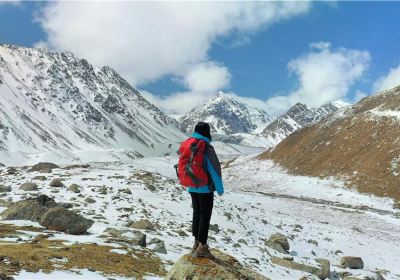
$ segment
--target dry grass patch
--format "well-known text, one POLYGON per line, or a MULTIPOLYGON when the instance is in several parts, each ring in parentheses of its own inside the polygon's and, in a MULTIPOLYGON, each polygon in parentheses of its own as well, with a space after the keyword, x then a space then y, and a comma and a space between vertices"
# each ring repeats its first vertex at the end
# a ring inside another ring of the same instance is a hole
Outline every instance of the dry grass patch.
POLYGON ((139 279, 143 279, 145 275, 152 275, 163 276, 166 272, 161 260, 156 256, 146 251, 132 251, 127 254, 119 254, 111 251, 115 247, 99 245, 94 243, 86 244, 81 244, 65 245, 63 241, 57 240, 38 239, 30 243, 24 243, 9 245, 0 245, 0 257, 2 261, 0 264, 0 270, 7 275, 14 275, 23 270, 31 272, 37 272, 42 271, 45 273, 62 270, 90 269, 101 273, 105 275, 117 275, 139 279))

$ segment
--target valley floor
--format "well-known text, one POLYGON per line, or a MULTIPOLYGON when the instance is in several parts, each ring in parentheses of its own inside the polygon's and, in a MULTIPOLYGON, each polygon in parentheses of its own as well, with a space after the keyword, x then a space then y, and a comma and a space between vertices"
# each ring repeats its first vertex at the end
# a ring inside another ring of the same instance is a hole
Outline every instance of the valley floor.
MULTIPOLYGON (((346 270, 338 267, 340 256, 361 256, 366 267, 362 270, 352 270, 352 274, 373 275, 377 270, 387 279, 400 279, 400 215, 390 199, 372 197, 343 188, 342 182, 290 175, 269 161, 258 161, 252 156, 244 156, 225 162, 223 170, 226 192, 222 198, 215 196, 215 208, 211 223, 210 246, 225 251, 253 269, 272 279, 300 279, 305 273, 271 264, 271 255, 282 255, 265 245, 265 241, 272 234, 278 232, 288 236, 290 245, 290 254, 294 259, 312 263, 314 258, 325 258, 331 262, 331 279, 339 279, 337 273, 346 270)), ((87 235, 74 236, 55 232, 51 239, 82 243, 91 242, 115 247, 117 253, 126 254, 126 248, 117 243, 107 243, 103 232, 108 228, 126 231, 128 222, 147 218, 154 226, 155 230, 145 230, 149 248, 153 249, 160 240, 164 242, 167 254, 157 253, 164 263, 166 270, 183 254, 189 251, 193 241, 190 235, 191 213, 190 196, 178 185, 173 165, 177 159, 173 157, 139 159, 128 163, 91 163, 89 168, 56 169, 50 174, 45 174, 46 180, 38 182, 39 192, 26 192, 17 188, 20 184, 31 181, 38 173, 28 173, 20 168, 18 174, 8 175, 2 172, 0 184, 12 187, 12 191, 3 195, 2 200, 10 199, 17 201, 34 194, 40 193, 53 196, 57 202, 69 202, 78 203, 75 207, 81 214, 96 221, 87 235), (62 177, 66 186, 76 183, 80 186, 80 193, 71 192, 67 187, 55 190, 49 186, 51 178, 62 177), (104 185, 107 190, 106 194, 98 192, 104 185), (88 196, 94 200, 88 203, 88 196)), ((69 272, 57 271, 50 274, 22 272, 15 279, 108 279, 100 273, 81 269, 81 275, 69 272)), ((12 224, 41 226, 33 222, 8 221, 12 224)), ((0 241, 14 243, 16 238, 4 238, 0 241)), ((147 275, 145 279, 162 279, 156 276, 147 275)), ((107 276, 116 279, 126 279, 118 276, 107 276)), ((22 236, 23 241, 30 237, 22 236)), ((309 279, 317 278, 308 275, 309 279)))

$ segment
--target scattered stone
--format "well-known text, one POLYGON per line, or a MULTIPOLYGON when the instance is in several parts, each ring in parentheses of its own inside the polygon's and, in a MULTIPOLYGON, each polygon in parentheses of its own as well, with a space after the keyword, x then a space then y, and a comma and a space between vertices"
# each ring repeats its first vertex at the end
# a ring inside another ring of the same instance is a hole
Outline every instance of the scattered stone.
POLYGON ((243 244, 248 245, 247 241, 243 239, 239 239, 238 242, 239 243, 243 244))
POLYGON ((33 180, 44 181, 48 178, 46 176, 40 175, 38 176, 36 176, 31 179, 33 180))
POLYGON ((99 188, 99 193, 104 195, 107 194, 107 188, 104 186, 103 186, 99 188))
POLYGON ((37 191, 38 189, 38 185, 34 183, 28 182, 27 183, 23 183, 20 187, 19 189, 25 191, 37 191))
POLYGON ((92 204, 96 202, 96 200, 90 197, 87 197, 87 199, 86 197, 84 201, 87 203, 88 203, 92 204))
POLYGON ((78 214, 68 210, 62 207, 56 207, 50 209, 44 214, 39 223, 43 226, 50 230, 54 230, 76 235, 82 234, 86 233, 87 229, 93 225, 94 221, 86 218, 78 214))
POLYGON ((316 246, 318 246, 318 242, 315 240, 311 239, 310 238, 307 242, 316 246))
POLYGON ((189 279, 198 280, 240 280, 244 279, 251 280, 267 280, 270 279, 245 267, 235 258, 231 256, 214 249, 210 251, 216 257, 215 261, 204 258, 194 258, 189 254, 182 256, 173 266, 164 279, 167 280, 189 279))
POLYGON ((340 259, 340 267, 344 268, 357 269, 362 269, 364 268, 364 264, 362 259, 359 257, 349 256, 345 256, 340 259))
POLYGON ((141 229, 154 231, 155 229, 153 224, 147 219, 141 219, 141 220, 134 222, 130 221, 129 223, 128 221, 127 227, 129 227, 137 229, 141 229))
POLYGON ((12 192, 10 191, 12 190, 10 186, 8 186, 0 185, 0 193, 12 192))
POLYGON ((318 278, 322 279, 326 279, 330 277, 330 263, 328 260, 324 259, 318 259, 314 260, 320 265, 318 266, 314 266, 306 264, 296 262, 292 260, 287 260, 283 258, 280 258, 276 256, 272 256, 271 261, 274 264, 282 266, 291 269, 298 270, 313 274, 317 276, 318 278))
POLYGON ((52 169, 59 168, 59 166, 53 163, 47 162, 41 162, 37 164, 32 166, 28 171, 28 172, 32 172, 36 171, 44 173, 51 173, 52 171, 52 169))
POLYGON ((17 169, 14 167, 9 167, 7 170, 7 174, 9 175, 13 175, 17 173, 17 169))
POLYGON ((209 229, 211 231, 216 232, 214 233, 219 233, 220 230, 218 224, 210 224, 209 229))
POLYGON ((79 185, 75 184, 71 184, 68 189, 69 190, 75 193, 80 193, 80 190, 79 185))
POLYGON ((344 253, 340 250, 337 250, 333 253, 337 255, 339 254, 343 254, 344 253))
POLYGON ((156 252, 162 254, 167 254, 167 249, 166 251, 165 245, 163 241, 159 241, 161 242, 157 242, 155 247, 154 250, 156 252))
POLYGON ((64 183, 63 183, 61 178, 55 178, 50 182, 50 186, 52 187, 56 187, 59 188, 64 187, 64 183))
POLYGON ((274 235, 273 233, 265 243, 265 245, 274 249, 281 253, 288 254, 290 247, 287 237, 284 235, 279 233, 275 233, 274 235))
POLYGON ((123 189, 121 189, 118 191, 126 194, 132 194, 131 190, 127 188, 123 189))

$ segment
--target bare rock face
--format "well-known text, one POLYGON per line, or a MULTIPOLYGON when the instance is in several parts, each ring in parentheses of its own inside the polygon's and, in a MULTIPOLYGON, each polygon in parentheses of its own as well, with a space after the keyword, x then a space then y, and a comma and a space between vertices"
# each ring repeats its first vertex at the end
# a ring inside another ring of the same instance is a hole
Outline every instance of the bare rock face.
POLYGON ((40 221, 40 224, 48 229, 53 230, 64 232, 70 234, 78 235, 84 233, 93 225, 94 221, 89 219, 87 219, 80 215, 74 212, 68 210, 62 207, 54 207, 47 211, 42 217, 40 221))
POLYGON ((189 254, 182 256, 174 265, 165 278, 167 280, 179 280, 183 279, 200 280, 227 280, 225 279, 236 280, 242 279, 251 280, 268 280, 269 278, 248 269, 243 266, 238 260, 231 256, 214 249, 212 253, 217 259, 214 261, 204 258, 194 258, 189 254))

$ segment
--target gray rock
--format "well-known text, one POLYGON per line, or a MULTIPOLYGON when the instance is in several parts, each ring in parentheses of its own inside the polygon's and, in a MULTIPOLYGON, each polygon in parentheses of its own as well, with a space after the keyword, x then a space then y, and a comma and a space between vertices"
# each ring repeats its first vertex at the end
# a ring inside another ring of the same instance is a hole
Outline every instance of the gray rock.
POLYGON ((48 178, 46 176, 40 175, 38 176, 36 176, 31 179, 33 180, 44 181, 48 178))
POLYGON ((79 234, 83 234, 93 225, 94 221, 86 218, 78 214, 68 210, 62 207, 54 207, 49 210, 41 217, 40 224, 48 229, 53 230, 64 232, 70 234, 78 235, 79 234))
POLYGON ((163 241, 159 242, 157 242, 155 247, 154 250, 156 252, 162 254, 167 254, 167 249, 166 251, 165 245, 163 241))
POLYGON ((273 233, 265 243, 265 245, 274 249, 281 253, 287 254, 290 249, 290 246, 287 237, 284 235, 279 233, 275 233, 274 235, 273 233))
POLYGON ((121 189, 118 191, 126 194, 132 194, 131 190, 127 188, 123 189, 121 189))
POLYGON ((99 188, 99 193, 104 195, 107 194, 107 188, 104 186, 103 186, 99 188))
POLYGON ((25 191, 37 191, 38 189, 38 188, 37 184, 29 182, 25 183, 23 183, 20 187, 19 189, 25 191))
POLYGON ((47 162, 41 162, 37 164, 32 166, 28 171, 28 172, 32 172, 36 171, 41 172, 46 172, 51 173, 52 171, 52 169, 59 168, 59 166, 53 163, 47 162))
POLYGON ((75 193, 80 193, 80 190, 79 185, 75 184, 71 184, 68 189, 69 190, 75 193))
POLYGON ((50 186, 52 187, 56 187, 59 188, 64 187, 64 183, 63 183, 61 178, 55 178, 50 182, 50 186))
POLYGON ((7 170, 7 174, 9 175, 13 175, 17 173, 17 169, 14 167, 9 167, 7 170))
POLYGON ((318 262, 319 266, 314 266, 297 262, 296 262, 292 260, 287 260, 283 258, 280 258, 276 256, 272 256, 270 261, 274 264, 282 266, 291 269, 298 270, 313 274, 317 276, 318 278, 323 279, 328 279, 330 276, 330 263, 328 260, 324 259, 316 259, 316 262, 318 262))
POLYGON ((132 228, 139 229, 149 230, 154 231, 155 229, 153 224, 147 219, 141 219, 141 220, 134 222, 129 222, 127 226, 132 228))
POLYGON ((214 233, 219 233, 220 230, 218 224, 210 224, 209 229, 211 231, 216 232, 214 233))
POLYGON ((59 206, 54 200, 46 195, 41 195, 35 198, 29 198, 25 200, 19 201, 11 205, 8 209, 4 210, 1 214, 4 220, 28 220, 36 222, 39 222, 44 213, 51 208, 59 206))
POLYGON ((364 268, 364 264, 362 259, 360 257, 348 256, 343 256, 340 260, 340 266, 344 268, 358 269, 362 269, 364 268))
POLYGON ((88 197, 87 198, 86 197, 84 201, 87 203, 88 203, 92 204, 96 202, 96 200, 92 198, 88 197))
POLYGON ((12 190, 10 186, 8 186, 0 185, 0 193, 12 192, 10 191, 12 190))

